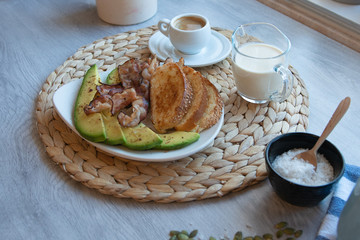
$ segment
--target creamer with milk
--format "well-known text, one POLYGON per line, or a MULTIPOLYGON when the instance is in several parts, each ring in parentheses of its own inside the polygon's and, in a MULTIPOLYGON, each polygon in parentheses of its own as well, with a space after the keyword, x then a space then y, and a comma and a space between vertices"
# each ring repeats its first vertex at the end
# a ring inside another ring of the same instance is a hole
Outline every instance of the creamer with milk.
POLYGON ((282 91, 283 81, 281 77, 274 69, 277 65, 285 63, 285 56, 282 55, 283 51, 275 46, 268 44, 256 42, 252 42, 243 45, 238 48, 238 52, 234 53, 232 57, 233 62, 232 66, 235 82, 239 93, 246 98, 257 101, 268 101, 272 94, 282 91))

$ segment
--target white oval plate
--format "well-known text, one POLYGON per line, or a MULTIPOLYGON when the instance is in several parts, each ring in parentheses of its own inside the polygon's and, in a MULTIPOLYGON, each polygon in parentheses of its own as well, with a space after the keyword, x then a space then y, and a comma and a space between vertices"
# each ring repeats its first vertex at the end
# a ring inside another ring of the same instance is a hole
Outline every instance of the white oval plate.
POLYGON ((183 57, 186 65, 192 67, 199 67, 206 66, 214 64, 223 60, 230 54, 231 48, 231 43, 225 36, 218 32, 212 30, 212 37, 209 42, 208 46, 202 49, 200 53, 191 55, 187 55, 182 53, 175 49, 168 38, 159 31, 152 35, 149 40, 149 48, 152 54, 156 54, 156 55, 160 60, 165 61, 169 57, 176 61, 183 57))
MULTIPOLYGON (((162 162, 176 160, 189 156, 200 151, 208 146, 218 134, 223 124, 224 118, 224 112, 217 124, 210 128, 201 132, 200 137, 197 141, 183 148, 174 150, 154 150, 138 151, 129 149, 123 146, 114 146, 88 141, 92 145, 112 155, 138 161, 157 162, 162 162)), ((73 111, 78 92, 82 82, 82 78, 68 83, 56 90, 53 97, 53 102, 55 109, 63 121, 75 132, 80 136, 81 136, 77 131, 74 125, 73 118, 73 111)), ((109 71, 100 74, 102 79, 106 79, 107 73, 111 72, 109 71)))

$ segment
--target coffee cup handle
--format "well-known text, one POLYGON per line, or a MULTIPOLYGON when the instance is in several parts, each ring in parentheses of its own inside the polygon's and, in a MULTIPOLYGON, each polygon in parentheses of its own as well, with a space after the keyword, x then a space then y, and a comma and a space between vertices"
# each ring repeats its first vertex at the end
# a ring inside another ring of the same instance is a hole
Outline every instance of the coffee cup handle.
POLYGON ((292 90, 293 86, 293 76, 289 69, 283 66, 284 65, 279 65, 274 68, 274 69, 276 73, 280 75, 283 81, 283 86, 282 91, 279 92, 271 96, 271 100, 281 102, 288 98, 292 90))
POLYGON ((159 21, 158 24, 158 28, 162 34, 163 34, 168 37, 169 36, 170 24, 170 20, 168 19, 163 19, 159 21))

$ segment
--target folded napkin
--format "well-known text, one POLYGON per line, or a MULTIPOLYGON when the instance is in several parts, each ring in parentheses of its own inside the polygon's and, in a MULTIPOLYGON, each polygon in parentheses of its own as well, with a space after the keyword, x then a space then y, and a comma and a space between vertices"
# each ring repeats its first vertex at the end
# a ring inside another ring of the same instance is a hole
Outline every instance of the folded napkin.
POLYGON ((320 227, 316 240, 336 240, 337 234, 337 227, 340 215, 352 191, 355 186, 357 180, 360 176, 360 167, 346 164, 344 175, 340 180, 335 188, 334 193, 330 202, 329 207, 320 227))

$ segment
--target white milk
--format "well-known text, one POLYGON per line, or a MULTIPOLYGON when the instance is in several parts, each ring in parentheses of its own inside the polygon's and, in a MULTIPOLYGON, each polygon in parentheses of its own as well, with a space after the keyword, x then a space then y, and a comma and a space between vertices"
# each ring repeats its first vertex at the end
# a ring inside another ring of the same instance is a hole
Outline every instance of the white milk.
POLYGON ((245 97, 255 100, 268 100, 271 94, 282 89, 283 81, 280 76, 274 70, 274 66, 285 62, 285 56, 276 57, 283 53, 280 49, 272 45, 261 43, 250 43, 242 45, 238 50, 243 54, 236 53, 235 57, 233 57, 233 73, 238 91, 245 97))

